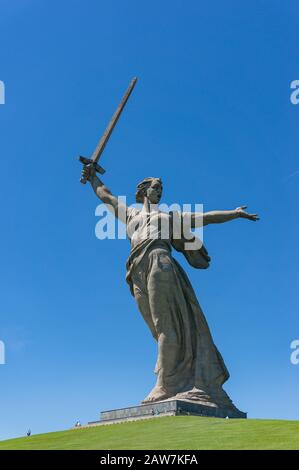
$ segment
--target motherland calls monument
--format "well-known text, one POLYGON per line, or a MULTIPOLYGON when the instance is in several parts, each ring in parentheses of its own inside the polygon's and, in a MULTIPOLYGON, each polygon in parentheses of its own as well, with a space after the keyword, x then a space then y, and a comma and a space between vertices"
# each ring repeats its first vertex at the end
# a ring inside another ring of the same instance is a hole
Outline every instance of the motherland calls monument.
POLYGON ((158 356, 155 371, 157 378, 156 384, 139 406, 103 412, 101 416, 102 421, 114 421, 159 413, 182 414, 186 413, 200 415, 237 418, 245 418, 246 414, 237 409, 222 387, 229 374, 222 357, 214 343, 206 320, 191 284, 183 269, 173 256, 173 249, 182 252, 189 264, 195 268, 204 269, 209 268, 210 258, 207 251, 200 241, 190 232, 194 228, 231 221, 237 219, 258 220, 257 214, 248 214, 245 206, 226 211, 196 212, 166 212, 159 209, 163 188, 162 180, 158 177, 147 177, 136 186, 136 202, 141 203, 141 208, 126 207, 111 192, 98 177, 97 173, 103 174, 105 170, 98 165, 98 160, 126 103, 136 83, 134 78, 99 143, 91 159, 80 157, 80 161, 84 164, 81 179, 81 183, 89 182, 96 195, 116 216, 126 223, 128 237, 131 243, 131 252, 127 262, 127 273, 126 278, 139 310, 158 345, 158 356))

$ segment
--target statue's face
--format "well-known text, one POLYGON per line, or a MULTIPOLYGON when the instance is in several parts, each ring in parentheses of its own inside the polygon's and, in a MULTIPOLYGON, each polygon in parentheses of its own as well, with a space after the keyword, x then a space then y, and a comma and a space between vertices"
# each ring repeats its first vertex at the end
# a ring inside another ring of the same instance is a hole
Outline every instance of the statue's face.
POLYGON ((151 204, 158 204, 161 198, 162 194, 162 186, 160 181, 156 179, 157 180, 153 180, 150 186, 147 190, 147 196, 151 204))

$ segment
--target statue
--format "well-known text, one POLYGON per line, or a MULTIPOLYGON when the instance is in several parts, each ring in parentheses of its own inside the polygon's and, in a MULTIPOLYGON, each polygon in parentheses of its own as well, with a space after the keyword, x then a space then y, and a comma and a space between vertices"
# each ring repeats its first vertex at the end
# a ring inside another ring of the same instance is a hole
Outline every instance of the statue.
MULTIPOLYGON (((83 167, 82 176, 89 180, 94 191, 101 201, 113 208, 116 216, 125 210, 127 227, 131 243, 131 253, 127 263, 127 279, 140 311, 153 336, 158 343, 158 357, 156 366, 157 382, 154 388, 142 402, 145 403, 159 401, 174 397, 182 399, 198 400, 203 403, 213 403, 219 406, 234 406, 222 388, 223 383, 228 379, 229 375, 221 355, 214 344, 207 322, 185 272, 172 255, 172 247, 173 243, 171 231, 168 239, 159 238, 159 224, 152 224, 158 229, 158 237, 147 238, 148 226, 156 218, 171 218, 172 214, 159 211, 158 204, 162 195, 162 181, 158 178, 147 178, 137 185, 136 201, 144 203, 142 209, 130 208, 120 208, 118 200, 96 175, 92 164, 83 167)), ((245 212, 245 205, 234 210, 191 214, 191 228, 198 227, 198 222, 204 225, 227 222, 239 218, 257 221, 258 215, 245 212)), ((169 228, 173 224, 169 220, 169 228)))
MULTIPOLYGON (((102 138, 91 160, 79 157, 84 166, 81 177, 81 183, 89 181, 97 197, 118 217, 127 224, 127 231, 131 244, 131 252, 127 262, 127 273, 126 278, 141 314, 158 345, 158 355, 155 371, 157 378, 157 383, 142 403, 146 404, 171 399, 191 400, 209 406, 219 407, 241 413, 235 407, 222 387, 225 381, 230 377, 222 357, 214 343, 206 320, 187 275, 172 255, 172 248, 183 252, 188 262, 196 268, 208 268, 210 259, 204 246, 192 251, 184 249, 184 238, 176 239, 173 232, 175 213, 161 211, 158 206, 162 195, 163 184, 160 178, 152 177, 146 178, 137 185, 136 202, 143 204, 141 209, 123 206, 119 200, 104 184, 97 176, 95 172, 104 173, 103 169, 96 164, 107 139, 102 138), (166 237, 162 229, 163 224, 170 228, 166 237)), ((255 221, 259 220, 257 215, 245 212, 246 206, 242 206, 232 210, 201 213, 179 213, 179 224, 184 224, 185 220, 191 221, 191 229, 212 224, 224 223, 239 218, 255 221)))

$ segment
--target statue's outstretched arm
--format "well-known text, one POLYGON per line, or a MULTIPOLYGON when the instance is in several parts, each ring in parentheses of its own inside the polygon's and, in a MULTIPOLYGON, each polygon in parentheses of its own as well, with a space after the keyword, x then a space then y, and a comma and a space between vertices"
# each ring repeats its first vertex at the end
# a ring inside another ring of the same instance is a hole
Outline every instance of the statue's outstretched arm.
POLYGON ((82 176, 86 178, 90 183, 94 191, 97 196, 107 207, 111 212, 123 222, 126 223, 127 208, 124 204, 120 203, 118 197, 112 194, 111 192, 97 176, 95 171, 92 165, 84 165, 82 171, 82 176))
POLYGON ((242 206, 233 210, 223 211, 212 211, 204 213, 199 213, 195 212, 191 214, 191 227, 194 228, 210 224, 221 223, 227 222, 239 218, 243 218, 254 221, 260 220, 257 214, 250 214, 245 211, 247 206, 242 206))

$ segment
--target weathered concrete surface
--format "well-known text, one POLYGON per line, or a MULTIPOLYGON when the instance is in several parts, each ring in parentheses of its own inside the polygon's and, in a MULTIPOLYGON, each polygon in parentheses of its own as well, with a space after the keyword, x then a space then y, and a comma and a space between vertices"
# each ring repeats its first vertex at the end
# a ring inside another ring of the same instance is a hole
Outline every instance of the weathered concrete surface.
POLYGON ((245 419, 247 418, 247 414, 238 410, 237 408, 232 409, 231 407, 220 407, 213 405, 202 404, 200 403, 188 400, 164 400, 166 401, 156 402, 150 404, 105 411, 100 412, 100 421, 87 423, 91 425, 110 424, 125 421, 130 421, 136 419, 143 419, 165 416, 192 415, 199 416, 206 416, 222 418, 240 418, 245 419))

